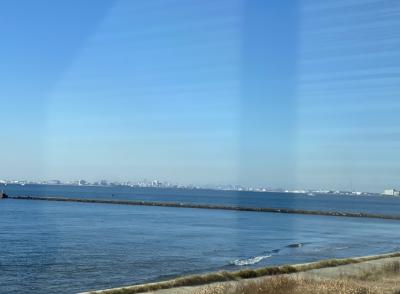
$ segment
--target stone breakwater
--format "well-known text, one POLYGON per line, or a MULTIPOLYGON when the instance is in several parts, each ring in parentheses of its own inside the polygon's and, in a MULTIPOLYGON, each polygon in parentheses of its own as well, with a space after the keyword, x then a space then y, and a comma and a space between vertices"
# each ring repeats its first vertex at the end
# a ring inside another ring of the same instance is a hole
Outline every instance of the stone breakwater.
POLYGON ((310 210, 286 209, 279 208, 257 207, 230 206, 224 205, 196 204, 189 203, 173 202, 138 201, 124 200, 89 199, 60 197, 19 196, 12 196, 8 199, 21 200, 52 201, 85 203, 102 204, 124 205, 143 206, 171 207, 180 208, 205 209, 240 211, 257 212, 280 213, 292 214, 313 215, 330 216, 372 218, 377 219, 400 220, 400 215, 387 215, 363 213, 328 211, 310 210))

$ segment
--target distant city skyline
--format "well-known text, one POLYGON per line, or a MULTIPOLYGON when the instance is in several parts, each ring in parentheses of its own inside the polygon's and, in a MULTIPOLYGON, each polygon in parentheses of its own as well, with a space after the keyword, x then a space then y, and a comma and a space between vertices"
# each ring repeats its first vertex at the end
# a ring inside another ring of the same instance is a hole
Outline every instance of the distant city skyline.
POLYGON ((2 139, 0 150, 0 178, 29 179, 86 179, 91 182, 103 178, 118 181, 143 178, 171 179, 185 185, 228 185, 234 183, 248 187, 282 187, 292 190, 305 188, 335 190, 352 190, 378 192, 400 186, 400 103, 400 39, 396 33, 400 28, 399 3, 395 1, 368 0, 369 6, 357 0, 328 2, 310 1, 219 0, 213 1, 182 0, 116 1, 37 1, 5 1, 0 4, 0 30, 2 36, 0 78, 1 131, 2 139))
POLYGON ((392 187, 379 192, 374 191, 370 191, 338 189, 325 189, 322 187, 304 187, 297 189, 289 189, 286 187, 274 187, 265 185, 253 186, 246 186, 234 183, 228 184, 205 184, 187 183, 185 184, 167 180, 153 179, 129 180, 123 180, 119 181, 104 179, 89 181, 85 179, 62 180, 56 179, 29 180, 23 179, 0 179, 0 185, 6 185, 10 184, 21 185, 27 185, 31 184, 36 185, 64 185, 87 186, 123 186, 149 188, 173 188, 196 189, 210 189, 223 190, 242 191, 265 192, 278 192, 301 193, 320 193, 324 194, 328 193, 339 194, 347 194, 362 195, 377 194, 399 196, 398 190, 392 187))

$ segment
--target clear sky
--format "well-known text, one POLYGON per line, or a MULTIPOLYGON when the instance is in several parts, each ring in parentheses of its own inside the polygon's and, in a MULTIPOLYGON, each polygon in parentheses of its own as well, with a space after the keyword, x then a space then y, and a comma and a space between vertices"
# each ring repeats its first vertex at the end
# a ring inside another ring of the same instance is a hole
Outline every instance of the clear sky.
POLYGON ((380 191, 386 187, 400 187, 400 5, 399 1, 361 0, 318 1, 314 0, 224 0, 204 1, 200 0, 94 1, 9 0, 0 2, 0 91, 1 113, 0 179, 51 179, 124 180, 157 179, 189 184, 238 184, 268 187, 342 189, 380 191))

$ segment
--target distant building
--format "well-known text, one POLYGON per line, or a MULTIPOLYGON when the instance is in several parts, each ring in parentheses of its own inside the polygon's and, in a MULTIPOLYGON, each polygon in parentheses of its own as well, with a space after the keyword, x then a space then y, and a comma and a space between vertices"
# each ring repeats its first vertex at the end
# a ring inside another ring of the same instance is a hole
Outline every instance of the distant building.
POLYGON ((53 185, 60 185, 61 183, 61 181, 59 180, 50 180, 48 183, 48 184, 53 185))
POLYGON ((85 185, 88 183, 86 181, 81 179, 81 180, 78 181, 78 185, 83 186, 81 185, 85 185))
POLYGON ((399 191, 395 189, 386 189, 385 191, 384 189, 383 195, 392 196, 400 196, 400 191, 399 191))

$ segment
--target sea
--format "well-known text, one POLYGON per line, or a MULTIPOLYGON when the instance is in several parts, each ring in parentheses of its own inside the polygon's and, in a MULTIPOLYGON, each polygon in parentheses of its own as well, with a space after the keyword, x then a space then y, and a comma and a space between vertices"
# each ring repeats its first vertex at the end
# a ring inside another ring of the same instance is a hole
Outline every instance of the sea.
MULTIPOLYGON (((377 219, 217 210, 167 207, 154 207, 101 204, 2 199, 0 203, 0 293, 74 293, 163 280, 183 275, 222 270, 235 270, 285 264, 308 262, 331 258, 341 258, 391 252, 400 250, 400 221, 377 219)), ((58 196, 74 198, 138 200, 148 201, 232 205, 247 207, 291 208, 309 210, 359 212, 393 215, 400 215, 400 198, 379 196, 316 195, 264 192, 245 192, 191 189, 42 185, 0 185, 0 189, 12 196, 58 196)))

